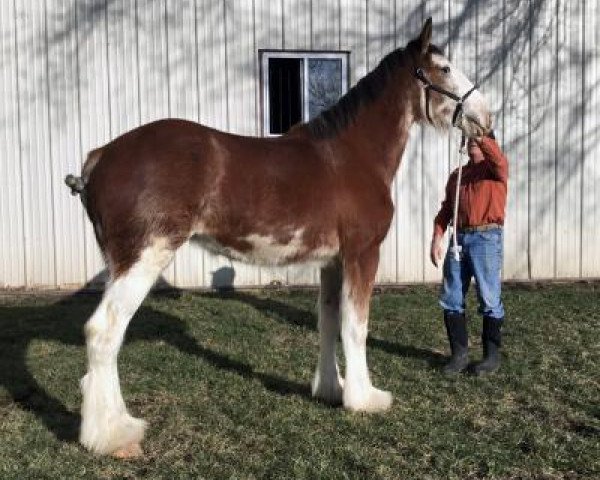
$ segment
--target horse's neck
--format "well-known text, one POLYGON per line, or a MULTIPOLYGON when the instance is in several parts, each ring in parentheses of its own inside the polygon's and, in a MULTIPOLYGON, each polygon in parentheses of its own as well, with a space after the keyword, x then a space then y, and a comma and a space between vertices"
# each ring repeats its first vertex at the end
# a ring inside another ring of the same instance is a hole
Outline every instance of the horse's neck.
POLYGON ((406 108, 391 109, 389 105, 373 105, 358 116, 356 121, 348 131, 348 141, 355 145, 355 149, 361 152, 363 161, 369 162, 369 165, 376 169, 387 185, 391 185, 400 164, 408 138, 410 127, 413 121, 412 116, 406 108))
POLYGON ((343 140, 352 146, 352 150, 360 156, 362 161, 367 162, 378 170, 383 179, 390 186, 399 167, 402 155, 409 137, 409 131, 414 119, 408 103, 390 102, 389 98, 383 96, 370 105, 362 109, 357 115, 354 122, 342 134, 343 140))

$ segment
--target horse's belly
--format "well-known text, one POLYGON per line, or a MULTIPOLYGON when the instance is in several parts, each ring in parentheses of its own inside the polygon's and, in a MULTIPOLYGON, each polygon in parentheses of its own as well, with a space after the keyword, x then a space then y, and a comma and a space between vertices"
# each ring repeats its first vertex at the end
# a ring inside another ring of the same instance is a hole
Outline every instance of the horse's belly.
POLYGON ((194 235, 191 240, 211 253, 246 263, 262 265, 286 265, 296 263, 313 262, 324 264, 336 256, 339 250, 339 246, 333 242, 316 246, 308 246, 303 243, 301 232, 297 232, 286 242, 282 242, 270 235, 251 234, 231 241, 221 242, 211 235, 201 234, 194 235))

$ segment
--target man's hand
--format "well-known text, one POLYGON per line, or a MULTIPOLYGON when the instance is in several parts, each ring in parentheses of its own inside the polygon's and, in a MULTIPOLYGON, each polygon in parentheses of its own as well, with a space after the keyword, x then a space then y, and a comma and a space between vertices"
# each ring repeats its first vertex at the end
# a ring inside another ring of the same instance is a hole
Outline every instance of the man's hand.
POLYGON ((442 257, 443 250, 442 245, 442 237, 434 233, 431 240, 430 257, 431 261, 435 267, 438 267, 439 262, 442 257))
POLYGON ((493 130, 490 130, 487 134, 483 136, 473 137, 473 138, 478 145, 481 146, 481 145, 487 137, 495 141, 496 139, 495 134, 493 130))

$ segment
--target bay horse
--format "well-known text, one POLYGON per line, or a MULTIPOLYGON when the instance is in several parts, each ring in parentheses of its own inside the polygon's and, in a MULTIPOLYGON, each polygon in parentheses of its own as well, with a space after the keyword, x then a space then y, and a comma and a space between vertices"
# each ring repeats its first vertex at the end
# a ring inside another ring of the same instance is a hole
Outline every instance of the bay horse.
POLYGON ((432 23, 429 17, 417 38, 389 54, 332 107, 307 123, 297 125, 278 138, 251 138, 221 132, 190 121, 166 119, 141 126, 89 153, 80 177, 68 176, 66 181, 75 193, 80 193, 111 276, 102 300, 85 327, 88 369, 81 382, 83 396, 80 441, 90 451, 124 457, 139 455, 146 422, 129 415, 120 390, 117 357, 129 322, 160 274, 185 241, 197 242, 209 251, 254 264, 283 265, 316 261, 321 267, 319 309, 320 352, 312 387, 313 396, 353 411, 383 411, 391 406, 392 394, 373 387, 367 366, 366 347, 369 302, 379 261, 379 248, 389 229, 394 210, 390 188, 414 122, 429 123, 442 130, 455 125, 468 137, 484 135, 491 127, 491 117, 484 97, 431 41, 432 23), (341 377, 336 356, 336 341, 340 335, 345 359, 345 379, 341 377), (459 96, 471 92, 468 99, 459 96))

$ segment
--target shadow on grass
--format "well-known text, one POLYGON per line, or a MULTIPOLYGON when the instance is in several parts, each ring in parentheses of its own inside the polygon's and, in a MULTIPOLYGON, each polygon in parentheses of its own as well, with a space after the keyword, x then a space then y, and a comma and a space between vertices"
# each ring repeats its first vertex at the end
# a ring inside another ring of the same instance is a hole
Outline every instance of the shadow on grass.
MULTIPOLYGON (((160 339, 183 353, 195 356, 205 361, 214 367, 234 372, 244 378, 260 381, 266 389, 281 395, 297 395, 310 398, 311 394, 309 386, 288 380, 277 376, 255 371, 251 365, 232 358, 199 345, 196 339, 189 335, 185 322, 176 317, 152 309, 148 307, 142 307, 136 315, 127 332, 127 343, 138 340, 147 340, 160 339)), ((224 298, 217 294, 200 294, 200 297, 213 299, 224 298)), ((159 296, 164 294, 154 294, 159 296)))
MULTIPOLYGON (((229 299, 249 305, 267 317, 286 324, 290 324, 313 331, 317 331, 317 317, 314 311, 306 310, 272 298, 259 297, 248 293, 231 289, 225 289, 219 292, 203 293, 198 294, 201 298, 222 299, 229 299)), ((367 347, 377 349, 389 354, 401 357, 423 360, 433 368, 440 367, 448 360, 443 354, 430 350, 409 345, 404 345, 376 338, 369 337, 367 341, 367 347)))
POLYGON ((68 410, 61 401, 49 394, 37 381, 28 367, 27 352, 31 343, 36 340, 54 341, 67 345, 83 345, 82 329, 85 319, 91 315, 95 304, 88 298, 74 296, 49 306, 0 306, 0 331, 2 335, 0 342, 0 384, 6 388, 13 401, 24 410, 35 414, 58 439, 64 441, 74 441, 78 436, 79 414, 68 410), (77 309, 76 313, 68 312, 71 305, 77 309))
POLYGON ((315 311, 316 307, 310 310, 294 306, 282 301, 267 297, 257 296, 251 293, 237 290, 226 290, 215 292, 204 292, 195 294, 201 298, 207 299, 230 300, 246 304, 268 318, 284 324, 289 324, 312 331, 317 331, 317 317, 315 311))
MULTIPOLYGON (((79 292, 50 305, 36 306, 0 306, 0 366, 0 385, 4 386, 13 402, 26 411, 33 413, 59 441, 72 442, 77 440, 80 421, 80 413, 69 410, 61 400, 50 394, 36 379, 32 370, 28 365, 27 354, 30 344, 37 340, 56 342, 65 345, 84 346, 83 327, 99 302, 101 295, 79 292)), ((309 384, 301 384, 273 375, 254 371, 252 366, 199 345, 189 333, 185 324, 181 319, 143 305, 137 312, 126 333, 126 342, 161 340, 182 352, 195 356, 218 368, 234 372, 244 378, 258 380, 269 390, 281 395, 296 395, 311 398, 309 384)))
MULTIPOLYGON (((60 441, 74 442, 77 438, 80 419, 79 413, 69 410, 61 401, 50 394, 36 379, 28 364, 27 351, 32 341, 39 340, 57 342, 64 345, 84 346, 83 326, 99 302, 101 294, 82 291, 49 305, 37 306, 0 306, 0 366, 0 384, 4 385, 13 401, 24 410, 31 412, 39 418, 50 432, 60 441)), ((126 343, 142 340, 151 341, 159 339, 184 353, 195 356, 218 368, 234 372, 243 378, 260 381, 266 389, 280 395, 296 395, 310 399, 311 394, 308 382, 301 384, 277 376, 255 371, 252 365, 234 359, 200 345, 189 333, 185 322, 179 318, 143 305, 137 312, 126 333, 126 343)), ((195 294, 200 298, 238 301, 250 305, 262 314, 277 321, 294 325, 310 330, 316 330, 317 319, 315 313, 272 298, 259 297, 246 292, 226 291, 195 294)), ((423 359, 433 366, 441 365, 444 356, 428 350, 397 344, 379 339, 369 338, 368 347, 379 349, 393 355, 423 359)), ((166 294, 153 294, 161 296, 177 297, 181 294, 175 289, 166 294)))
POLYGON ((431 368, 440 369, 447 361, 447 357, 440 353, 430 350, 409 345, 403 345, 376 338, 369 337, 367 341, 368 347, 378 349, 389 354, 405 358, 412 358, 425 361, 431 368))

